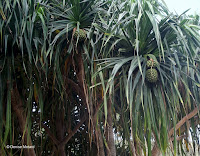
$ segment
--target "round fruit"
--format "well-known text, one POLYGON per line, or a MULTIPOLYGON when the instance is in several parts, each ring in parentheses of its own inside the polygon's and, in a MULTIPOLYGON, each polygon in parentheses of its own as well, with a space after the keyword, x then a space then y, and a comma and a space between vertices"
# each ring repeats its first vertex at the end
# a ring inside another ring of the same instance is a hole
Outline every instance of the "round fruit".
POLYGON ((158 79, 158 73, 156 69, 152 68, 151 68, 147 70, 146 73, 146 80, 151 83, 155 83, 158 79))
POLYGON ((152 67, 153 68, 157 66, 156 60, 155 62, 153 59, 151 59, 147 61, 147 68, 151 68, 152 67))
POLYGON ((79 41, 81 42, 86 40, 86 34, 84 30, 83 29, 79 29, 79 30, 80 31, 76 30, 73 37, 75 40, 78 38, 79 35, 79 41))

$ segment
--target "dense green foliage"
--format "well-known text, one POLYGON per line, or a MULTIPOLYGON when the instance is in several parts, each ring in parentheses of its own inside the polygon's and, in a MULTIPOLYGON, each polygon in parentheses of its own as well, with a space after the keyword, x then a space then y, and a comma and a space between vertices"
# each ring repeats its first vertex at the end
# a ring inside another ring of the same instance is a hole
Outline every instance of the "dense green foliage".
POLYGON ((178 136, 185 138, 190 126, 194 129, 199 122, 198 112, 200 101, 200 72, 199 67, 200 63, 199 52, 200 42, 199 27, 199 16, 175 15, 169 11, 165 5, 156 0, 5 0, 0 2, 0 117, 0 132, 1 144, 0 155, 18 155, 22 154, 27 155, 22 149, 7 149, 6 145, 34 145, 33 153, 37 155, 115 155, 117 150, 117 155, 141 155, 141 151, 147 155, 153 155, 152 142, 165 156, 167 149, 171 148, 175 156, 179 140, 173 137, 178 136), (114 147, 111 140, 115 140, 114 147), (115 136, 109 139, 110 134, 115 136))

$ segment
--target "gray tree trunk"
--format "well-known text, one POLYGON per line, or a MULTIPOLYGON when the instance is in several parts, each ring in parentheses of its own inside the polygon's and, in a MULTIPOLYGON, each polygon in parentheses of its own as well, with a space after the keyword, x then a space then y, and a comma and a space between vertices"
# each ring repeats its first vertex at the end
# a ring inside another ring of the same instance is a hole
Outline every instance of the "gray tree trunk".
POLYGON ((107 106, 108 112, 107 122, 106 131, 106 139, 108 147, 107 150, 107 155, 110 156, 116 156, 116 151, 114 139, 113 127, 112 114, 112 105, 110 99, 107 106))

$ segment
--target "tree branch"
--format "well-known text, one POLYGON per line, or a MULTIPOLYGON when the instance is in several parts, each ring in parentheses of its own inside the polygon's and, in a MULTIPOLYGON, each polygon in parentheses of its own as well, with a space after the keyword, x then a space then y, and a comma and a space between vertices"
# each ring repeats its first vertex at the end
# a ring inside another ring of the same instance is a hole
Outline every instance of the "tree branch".
MULTIPOLYGON (((67 144, 67 143, 71 138, 72 137, 73 137, 82 124, 87 120, 88 116, 88 114, 85 114, 82 118, 82 119, 75 127, 72 132, 67 135, 58 145, 59 147, 59 145, 63 145, 67 144)), ((96 108, 95 112, 93 116, 96 116, 101 104, 102 103, 99 103, 96 108)))
POLYGON ((83 93, 83 89, 80 88, 80 86, 70 79, 68 78, 66 79, 68 84, 70 84, 70 85, 73 90, 74 91, 80 96, 83 101, 84 105, 86 105, 86 101, 84 91, 83 93))
POLYGON ((42 126, 45 130, 46 133, 47 131, 47 133, 53 142, 54 142, 57 146, 59 142, 51 132, 49 128, 50 127, 48 127, 43 123, 42 122, 42 126))
MULTIPOLYGON (((186 127, 182 127, 180 130, 180 136, 179 136, 175 139, 178 141, 182 139, 179 137, 184 136, 184 132, 186 131, 186 127)), ((199 124, 199 120, 195 120, 194 126, 197 126, 199 124)), ((174 139, 174 137, 170 137, 172 138, 169 140, 173 141, 174 139)))
MULTIPOLYGON (((177 136, 176 139, 178 141, 182 140, 182 139, 187 137, 187 135, 185 134, 183 135, 177 136)), ((174 137, 173 138, 172 136, 171 141, 174 141, 174 137)))
MULTIPOLYGON (((177 130, 187 121, 193 117, 198 113, 199 108, 197 106, 194 110, 180 120, 176 125, 175 130, 177 130)), ((170 128, 172 129, 169 131, 169 139, 174 133, 174 128, 170 128)))
POLYGON ((67 144, 67 143, 71 138, 71 137, 75 136, 74 135, 80 127, 86 120, 88 116, 88 114, 85 114, 82 119, 75 127, 72 132, 65 137, 59 144, 58 146, 61 146, 67 144))

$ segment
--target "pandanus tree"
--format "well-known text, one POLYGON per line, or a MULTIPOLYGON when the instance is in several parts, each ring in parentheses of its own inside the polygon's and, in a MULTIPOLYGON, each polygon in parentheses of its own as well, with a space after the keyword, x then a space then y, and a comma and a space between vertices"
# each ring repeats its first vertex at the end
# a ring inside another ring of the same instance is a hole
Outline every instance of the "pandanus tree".
POLYGON ((190 18, 172 15, 163 4, 152 0, 128 0, 124 1, 118 0, 114 1, 106 0, 51 0, 47 1, 19 0, 6 0, 0 3, 0 30, 1 34, 0 65, 0 112, 1 118, 0 123, 1 155, 17 155, 21 154, 28 155, 124 155, 154 155, 161 154, 165 155, 168 148, 172 149, 174 156, 177 152, 177 141, 187 136, 188 128, 196 126, 199 122, 198 118, 199 100, 199 34, 199 26, 190 18), (6 145, 34 145, 36 148, 26 149, 8 149, 6 145))
MULTIPOLYGON (((193 126, 198 123, 199 96, 198 92, 199 88, 198 52, 199 48, 199 26, 191 24, 188 19, 171 15, 167 9, 156 1, 129 1, 122 3, 119 1, 113 3, 109 16, 105 19, 100 18, 100 22, 93 25, 104 34, 101 51, 99 67, 100 73, 104 72, 108 73, 109 77, 101 80, 102 86, 106 85, 104 91, 113 97, 112 106, 118 117, 116 124, 116 134, 120 134, 124 146, 126 140, 129 146, 128 151, 137 155, 141 155, 142 150, 149 155, 166 154, 166 150, 170 145, 174 152, 172 153, 176 155, 176 147, 177 135, 184 138, 192 122, 193 126), (152 148, 153 137, 155 142, 153 149, 152 148), (179 133, 176 132, 179 128, 179 133)), ((105 116, 110 116, 106 110, 104 110, 105 116)))
MULTIPOLYGON (((0 1, 1 18, 0 16, 1 38, 0 64, 1 68, 0 77, 1 94, 0 98, 1 122, 0 126, 1 149, 1 156, 10 153, 20 152, 22 150, 10 150, 8 146, 6 151, 6 145, 14 145, 18 146, 26 145, 33 146, 32 141, 30 136, 31 130, 32 111, 34 86, 34 81, 40 82, 35 75, 39 73, 38 71, 45 71, 43 67, 44 66, 43 55, 47 48, 48 41, 47 38, 47 29, 46 25, 48 22, 48 17, 44 22, 44 11, 37 1, 23 1, 19 0, 15 1, 7 1, 0 1)), ((32 147, 31 149, 24 149, 24 155, 35 155, 35 151, 32 147)), ((42 115, 42 102, 41 87, 34 90, 40 92, 39 98, 40 100, 41 117, 42 115)))
MULTIPOLYGON (((88 118, 88 86, 89 80, 85 80, 90 78, 90 72, 88 68, 83 62, 86 55, 83 54, 84 44, 87 44, 86 33, 90 31, 90 26, 96 15, 95 14, 103 3, 101 2, 94 3, 94 1, 68 1, 64 2, 58 1, 32 1, 20 0, 18 1, 9 1, 1 2, 1 32, 2 36, 1 43, 1 105, 2 117, 1 130, 1 151, 2 155, 24 153, 26 155, 43 155, 47 154, 58 155, 65 155, 89 153, 92 144, 89 134, 87 127, 87 123, 83 124, 88 118), (7 148, 7 145, 34 145, 35 148, 27 149, 15 150, 7 148), (20 125, 15 132, 13 129, 18 123, 20 125), (72 139, 76 132, 78 132, 76 137, 72 139), (10 115, 14 112, 14 116, 10 115), (86 144, 81 143, 86 142, 86 144)), ((97 146, 94 145, 94 151, 97 146)))

